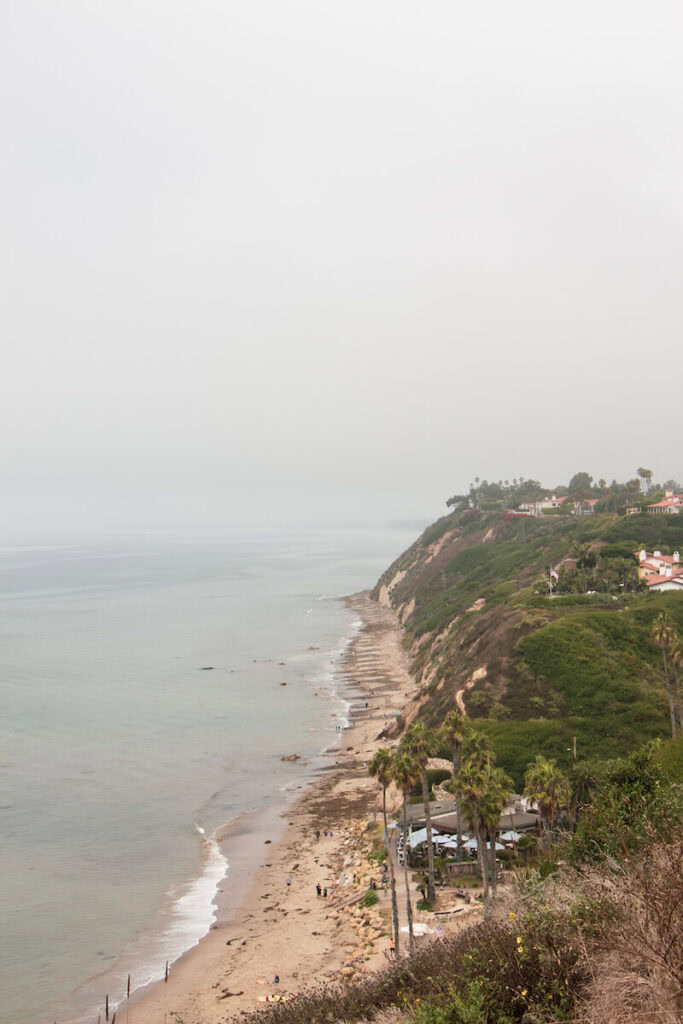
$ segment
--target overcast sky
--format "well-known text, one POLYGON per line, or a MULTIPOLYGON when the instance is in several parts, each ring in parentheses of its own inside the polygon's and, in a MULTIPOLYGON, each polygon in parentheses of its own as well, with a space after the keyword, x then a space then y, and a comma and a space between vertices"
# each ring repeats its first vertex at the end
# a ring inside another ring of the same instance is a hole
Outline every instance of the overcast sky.
POLYGON ((266 508, 274 514, 437 516, 446 497, 480 477, 534 476, 552 486, 579 469, 624 479, 645 463, 660 478, 683 475, 682 339, 683 269, 683 9, 679 2, 491 2, 372 0, 0 0, 0 287, 2 367, 0 475, 3 497, 0 524, 103 515, 107 519, 221 518, 266 508))

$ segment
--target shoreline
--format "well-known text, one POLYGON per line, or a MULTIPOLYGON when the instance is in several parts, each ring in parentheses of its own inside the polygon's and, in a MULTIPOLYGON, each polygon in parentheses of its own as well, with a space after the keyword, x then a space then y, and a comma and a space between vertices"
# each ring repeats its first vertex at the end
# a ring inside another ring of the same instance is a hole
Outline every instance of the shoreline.
MULTIPOLYGON (((220 849, 229 862, 227 882, 215 901, 216 919, 209 932, 172 964, 167 983, 160 979, 140 988, 119 1003, 117 1013, 140 1024, 154 1024, 169 1016, 181 1018, 185 1024, 222 1022, 239 1012, 253 1010, 272 992, 274 975, 280 976, 277 994, 292 993, 317 980, 328 980, 353 970, 344 964, 357 938, 350 936, 344 946, 340 941, 339 894, 327 901, 316 896, 315 884, 331 888, 336 878, 335 863, 349 844, 349 827, 378 809, 378 788, 364 767, 382 741, 379 735, 410 700, 414 686, 400 642, 401 630, 394 612, 369 599, 367 592, 342 599, 358 616, 362 624, 335 664, 338 697, 348 705, 348 726, 342 729, 337 741, 319 755, 335 762, 312 770, 310 780, 301 780, 302 793, 293 794, 290 802, 248 813, 226 826, 219 838, 220 849), (254 863, 256 844, 261 844, 265 854, 254 863), (334 833, 325 839, 325 828, 334 833)), ((383 965, 389 937, 388 931, 379 938, 361 970, 371 970, 383 965)))

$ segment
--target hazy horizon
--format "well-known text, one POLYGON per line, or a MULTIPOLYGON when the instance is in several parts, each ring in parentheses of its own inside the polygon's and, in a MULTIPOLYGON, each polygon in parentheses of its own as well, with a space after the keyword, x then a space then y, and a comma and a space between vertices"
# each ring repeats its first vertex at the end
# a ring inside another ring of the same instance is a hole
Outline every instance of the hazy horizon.
POLYGON ((0 197, 3 360, 0 530, 7 531, 135 523, 434 519, 473 478, 534 477, 551 488, 580 470, 625 480, 644 464, 660 479, 682 476, 680 403, 668 388, 683 371, 680 282, 682 276, 683 70, 680 53, 683 10, 675 3, 580 3, 572 6, 430 3, 222 2, 55 3, 27 0, 0 10, 0 119, 4 144, 0 197))

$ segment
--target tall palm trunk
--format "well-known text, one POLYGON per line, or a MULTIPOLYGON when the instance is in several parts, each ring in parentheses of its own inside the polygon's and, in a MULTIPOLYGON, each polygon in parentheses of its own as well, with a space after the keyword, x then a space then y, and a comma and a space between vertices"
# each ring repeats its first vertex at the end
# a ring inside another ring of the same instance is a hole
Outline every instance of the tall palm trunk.
POLYGON ((426 769, 421 767, 420 772, 421 776, 423 800, 424 804, 427 836, 428 878, 427 894, 428 898, 432 903, 435 899, 434 866, 434 854, 432 836, 432 832, 431 813, 429 803, 429 796, 426 769))
POLYGON ((475 822, 474 826, 475 836, 477 843, 477 851, 482 880, 484 891, 484 900, 488 901, 489 892, 487 859, 482 844, 482 839, 481 830, 478 823, 475 822))
POLYGON ((669 671, 667 658, 665 649, 662 650, 663 657, 665 677, 670 710, 672 733, 673 738, 677 735, 677 727, 675 707, 674 693, 669 671))
POLYGON ((403 823, 404 845, 404 874, 406 895, 407 917, 409 940, 409 950, 412 955, 414 951, 413 917, 410 893, 407 850, 408 848, 407 823, 407 790, 403 791, 403 823))
MULTIPOLYGON (((462 858, 462 833, 460 809, 460 801, 456 791, 455 795, 456 813, 457 845, 457 859, 459 862, 462 858)), ((457 777, 459 768, 459 749, 458 745, 453 745, 453 769, 454 781, 457 777)))
POLYGON ((496 862, 495 839, 495 830, 491 833, 489 830, 490 853, 491 885, 491 893, 492 901, 495 902, 497 894, 497 877, 496 862))
POLYGON ((675 660, 673 661, 675 682, 674 690, 676 706, 677 706, 679 725, 679 729, 683 732, 683 710, 681 697, 680 676, 679 663, 675 660))
POLYGON ((386 805, 386 786, 383 786, 382 794, 383 800, 382 804, 384 824, 385 848, 387 853, 387 857, 390 885, 392 909, 392 916, 395 947, 395 954, 398 959, 399 953, 399 923, 395 879, 389 839, 387 814, 386 805))

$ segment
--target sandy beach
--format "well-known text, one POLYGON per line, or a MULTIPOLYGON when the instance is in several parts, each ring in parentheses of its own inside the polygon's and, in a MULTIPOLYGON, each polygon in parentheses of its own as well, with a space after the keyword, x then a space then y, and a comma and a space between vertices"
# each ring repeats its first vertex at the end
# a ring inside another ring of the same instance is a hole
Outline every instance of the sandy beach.
MULTIPOLYGON (((285 814, 280 809, 245 819, 223 837, 230 863, 225 902, 219 903, 217 921, 210 933, 170 968, 168 982, 154 984, 117 1009, 135 1024, 158 1024, 168 1018, 182 1019, 185 1024, 224 1022, 241 1011, 255 1009, 273 995, 285 997, 306 987, 375 970, 387 963, 391 925, 389 893, 382 893, 380 868, 365 857, 382 816, 377 782, 368 776, 367 765, 377 747, 387 742, 381 734, 416 694, 401 641, 401 629, 392 610, 382 607, 362 593, 347 600, 364 625, 337 667, 344 680, 359 696, 353 700, 351 726, 343 733, 340 746, 331 752, 330 765, 285 814), (366 911, 356 905, 374 877, 380 890, 380 903, 366 911), (255 866, 252 853, 259 844, 263 852, 255 866), (317 885, 327 892, 327 898, 317 895, 317 885)), ((399 891, 402 924, 404 898, 399 891)))

